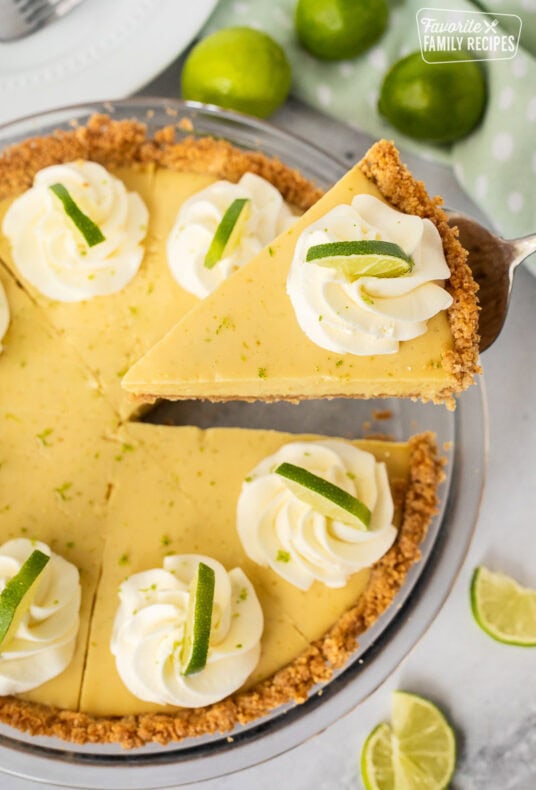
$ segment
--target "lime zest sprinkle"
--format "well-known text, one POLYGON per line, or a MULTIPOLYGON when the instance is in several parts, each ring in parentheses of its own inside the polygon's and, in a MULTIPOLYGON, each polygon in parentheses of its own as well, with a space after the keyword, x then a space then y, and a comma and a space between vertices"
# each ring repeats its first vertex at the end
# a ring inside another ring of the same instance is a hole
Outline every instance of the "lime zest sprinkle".
POLYGON ((289 552, 284 550, 279 549, 276 556, 276 561, 281 562, 287 563, 290 562, 291 556, 289 552))
POLYGON ((50 437, 53 432, 53 428, 46 428, 40 433, 36 434, 36 438, 41 442, 43 446, 48 447, 52 444, 46 440, 50 437))
POLYGON ((68 501, 71 497, 67 493, 72 487, 72 482, 65 482, 60 486, 55 488, 54 491, 58 494, 62 501, 68 501))
POLYGON ((61 183, 56 183, 48 187, 59 199, 62 202, 65 212, 83 236, 89 247, 95 246, 105 241, 105 237, 100 229, 79 207, 74 200, 65 186, 61 183))
POLYGON ((129 558, 128 554, 124 553, 118 558, 118 565, 123 566, 129 563, 129 558))
POLYGON ((268 378, 267 377, 267 369, 264 367, 259 367, 258 370, 258 377, 262 379, 268 378))

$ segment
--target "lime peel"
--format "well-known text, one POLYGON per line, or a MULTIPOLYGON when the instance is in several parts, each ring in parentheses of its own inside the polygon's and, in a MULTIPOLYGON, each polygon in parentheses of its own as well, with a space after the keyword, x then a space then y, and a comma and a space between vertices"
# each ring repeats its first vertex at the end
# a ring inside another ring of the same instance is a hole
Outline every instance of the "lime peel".
POLYGON ((208 654, 211 630, 215 587, 215 573, 213 568, 200 561, 196 573, 191 583, 187 616, 180 660, 182 675, 186 676, 194 674, 200 671, 205 667, 208 654))
POLYGON ((8 581, 0 594, 0 649, 5 648, 15 635, 21 621, 33 602, 38 585, 41 579, 41 574, 50 560, 50 556, 36 549, 30 555, 22 565, 17 574, 8 581))
POLYGON ((79 207, 74 200, 65 186, 59 182, 49 186, 49 188, 59 199, 63 205, 65 212, 83 236, 89 247, 93 247, 105 241, 105 237, 100 229, 79 207))
POLYGON ((358 240, 354 241, 339 241, 310 246, 306 254, 306 261, 322 266, 336 269, 341 272, 352 281, 364 276, 372 276, 381 278, 392 277, 398 277, 411 273, 414 267, 414 261, 400 246, 394 243, 378 240, 358 240))
POLYGON ((251 200, 248 198, 236 198, 228 207, 224 213, 216 229, 215 233, 204 260, 204 266, 210 270, 223 258, 229 255, 238 245, 245 224, 250 215, 251 209, 251 200))
POLYGON ((310 505, 323 515, 361 529, 369 529, 371 518, 371 511, 365 504, 345 490, 302 467, 291 463, 283 462, 273 471, 285 479, 288 488, 301 500, 310 505))
POLYGON ((504 574, 493 572, 482 566, 475 568, 472 578, 470 591, 472 612, 475 620, 482 630, 498 642, 523 647, 536 647, 536 590, 522 587, 512 578, 504 574))

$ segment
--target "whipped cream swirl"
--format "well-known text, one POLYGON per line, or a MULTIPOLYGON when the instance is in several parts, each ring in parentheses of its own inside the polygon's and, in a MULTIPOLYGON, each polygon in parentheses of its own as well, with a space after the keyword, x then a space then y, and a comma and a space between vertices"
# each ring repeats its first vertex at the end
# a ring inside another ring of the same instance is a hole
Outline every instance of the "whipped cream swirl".
POLYGON ((73 656, 79 625, 79 613, 81 593, 78 569, 74 565, 55 553, 44 543, 21 538, 11 540, 0 546, 0 591, 17 572, 36 548, 51 558, 43 570, 32 605, 21 621, 13 639, 6 645, 5 649, 0 648, 0 695, 18 694, 33 689, 60 674, 69 664, 73 656))
POLYGON ((2 350, 2 341, 8 329, 10 321, 10 311, 6 293, 1 281, 0 284, 0 354, 2 350))
POLYGON ((289 443, 257 465, 244 482, 238 502, 237 529, 246 554, 259 565, 271 567, 277 574, 302 590, 308 590, 316 579, 329 587, 343 587, 352 573, 374 564, 390 547, 397 536, 393 521, 393 503, 385 464, 376 461, 373 455, 341 440, 289 443), (363 531, 321 515, 291 492, 282 477, 273 471, 282 461, 298 465, 335 484, 361 500, 371 510, 372 516, 369 531, 363 531))
POLYGON ((258 663, 263 625, 263 614, 253 586, 239 567, 227 572, 219 562, 206 556, 189 554, 164 557, 163 567, 135 574, 122 583, 119 589, 120 604, 115 620, 110 649, 115 657, 118 671, 124 683, 133 695, 142 700, 159 704, 186 707, 204 706, 223 699, 242 685, 258 663), (212 628, 207 663, 199 673, 182 676, 180 658, 188 607, 189 586, 201 561, 215 570, 215 589, 212 628))
POLYGON ((75 162, 47 167, 36 174, 33 186, 13 202, 4 218, 3 231, 11 243, 14 262, 21 274, 43 294, 53 300, 64 302, 76 302, 119 291, 136 275, 144 254, 142 242, 147 232, 148 210, 138 193, 128 192, 123 182, 113 176, 101 165, 88 161, 75 162), (100 229, 105 237, 104 241, 90 248, 83 236, 66 212, 62 203, 49 187, 56 183, 63 184, 77 205, 100 229))
POLYGON ((409 340, 425 333, 430 318, 451 305, 452 299, 441 283, 450 276, 439 234, 431 220, 401 213, 372 196, 364 194, 355 197, 350 205, 339 205, 308 227, 298 239, 287 282, 287 290, 299 324, 309 339, 320 347, 342 354, 367 355, 396 353, 400 341, 409 340), (381 240, 395 243, 414 259, 412 272, 396 277, 363 276, 351 283, 342 272, 306 260, 307 250, 313 246, 333 241, 381 240))
POLYGON ((168 263, 174 278, 184 289, 201 298, 205 297, 223 282, 228 276, 247 262, 276 237, 291 226, 295 219, 278 190, 265 179, 251 173, 245 173, 237 184, 222 180, 214 183, 190 197, 181 207, 167 242, 168 263), (251 211, 238 244, 229 255, 223 258, 211 269, 204 267, 204 260, 218 226, 225 212, 233 201, 240 198, 249 198, 251 211))

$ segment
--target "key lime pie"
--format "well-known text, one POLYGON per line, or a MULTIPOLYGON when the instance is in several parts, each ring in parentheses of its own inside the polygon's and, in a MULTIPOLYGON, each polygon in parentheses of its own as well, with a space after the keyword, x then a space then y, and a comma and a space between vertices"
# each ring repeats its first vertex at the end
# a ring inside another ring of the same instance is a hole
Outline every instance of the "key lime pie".
POLYGON ((391 603, 415 560, 435 509, 442 470, 432 435, 422 434, 402 443, 244 429, 158 426, 133 422, 135 407, 120 386, 130 364, 142 358, 125 379, 131 384, 140 369, 151 373, 137 394, 178 397, 174 325, 181 317, 200 334, 186 333, 200 375, 193 388, 197 397, 308 397, 328 395, 377 393, 380 380, 401 384, 398 393, 444 400, 468 384, 475 369, 474 292, 459 245, 422 189, 402 169, 390 144, 381 143, 341 185, 325 197, 296 172, 262 154, 240 151, 224 141, 190 136, 175 142, 173 127, 148 138, 141 124, 95 116, 88 125, 16 145, 0 157, 1 222, 0 247, 0 695, 0 720, 25 731, 78 742, 121 743, 125 748, 231 730, 291 701, 300 702, 353 655, 357 639, 391 603), (228 373, 225 386, 241 390, 213 388, 207 370, 230 343, 244 358, 244 374, 228 373), (353 299, 361 357, 333 316, 340 299, 353 299), (297 366, 292 388, 282 374, 306 342, 320 362, 316 376, 297 366), (390 304, 388 316, 365 310, 367 295, 390 304), (146 367, 156 357, 166 367, 166 387, 146 367), (319 302, 326 311, 326 327, 310 329, 319 302), (275 318, 250 333, 252 311, 275 318), (278 391, 269 388, 279 358, 278 391), (400 374, 401 365, 414 366, 414 376, 400 374))

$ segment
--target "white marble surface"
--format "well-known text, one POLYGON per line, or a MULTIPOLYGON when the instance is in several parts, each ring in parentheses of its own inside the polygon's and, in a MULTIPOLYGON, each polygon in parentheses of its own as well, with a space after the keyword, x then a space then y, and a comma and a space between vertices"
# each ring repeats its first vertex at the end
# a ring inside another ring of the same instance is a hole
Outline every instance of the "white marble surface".
MULTIPOLYGON (((489 401, 491 444, 488 478, 475 538, 465 564, 450 597, 431 628, 396 673, 364 704, 309 742, 257 768, 194 786, 208 790, 311 790, 347 790, 360 787, 358 757, 363 740, 374 725, 388 716, 390 691, 398 687, 432 697, 443 707, 457 729, 459 749, 458 768, 452 786, 456 790, 534 790, 536 783, 536 651, 500 645, 489 638, 475 626, 469 609, 468 586, 473 567, 483 563, 514 575, 522 582, 536 586, 536 472, 536 280, 524 269, 516 277, 509 319, 501 337, 483 358, 489 401)), ((273 120, 351 162, 366 149, 366 137, 291 102, 273 120)), ((449 205, 476 213, 447 169, 404 157, 433 192, 442 194, 449 205)), ((178 70, 176 63, 143 92, 147 95, 177 96, 178 70)), ((51 786, 0 775, 0 790, 34 790, 51 786)), ((77 769, 77 783, 81 781, 82 772, 77 769)))

